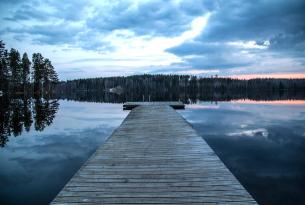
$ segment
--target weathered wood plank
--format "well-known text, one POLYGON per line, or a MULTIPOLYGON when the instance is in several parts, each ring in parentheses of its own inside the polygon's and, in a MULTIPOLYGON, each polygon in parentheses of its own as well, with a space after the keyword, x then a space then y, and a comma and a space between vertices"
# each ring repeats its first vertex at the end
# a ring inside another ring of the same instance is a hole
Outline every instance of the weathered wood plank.
POLYGON ((66 185, 51 204, 177 204, 256 204, 256 202, 221 161, 210 147, 180 115, 174 111, 173 106, 181 103, 166 102, 162 103, 125 103, 126 107, 135 106, 120 126, 112 135, 89 159, 66 185))

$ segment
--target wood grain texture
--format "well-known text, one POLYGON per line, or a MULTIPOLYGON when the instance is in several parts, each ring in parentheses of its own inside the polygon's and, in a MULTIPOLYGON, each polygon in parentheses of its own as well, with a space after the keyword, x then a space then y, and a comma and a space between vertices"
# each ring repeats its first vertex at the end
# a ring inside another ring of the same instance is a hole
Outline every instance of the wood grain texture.
POLYGON ((51 203, 52 205, 67 204, 180 204, 230 204, 234 205, 241 204, 257 204, 256 202, 223 163, 209 146, 195 131, 188 122, 183 119, 174 109, 167 104, 156 104, 139 105, 132 110, 120 126, 113 133, 103 145, 98 149, 65 186, 51 203))

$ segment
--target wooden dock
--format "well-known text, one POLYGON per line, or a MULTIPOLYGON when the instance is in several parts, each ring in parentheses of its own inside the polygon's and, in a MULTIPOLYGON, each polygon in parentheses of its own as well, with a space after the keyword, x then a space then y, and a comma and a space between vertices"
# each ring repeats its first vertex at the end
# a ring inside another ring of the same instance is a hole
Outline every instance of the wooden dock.
POLYGON ((147 106, 150 105, 148 106, 159 105, 168 105, 175 109, 184 109, 185 107, 184 103, 180 102, 172 101, 174 102, 170 101, 172 102, 127 102, 123 104, 123 110, 131 110, 138 106, 142 105, 143 107, 143 105, 147 106))
POLYGON ((184 119, 169 105, 156 103, 152 105, 140 105, 136 106, 102 146, 98 149, 65 186, 51 203, 52 205, 67 204, 181 204, 243 204, 257 204, 256 202, 222 162, 209 146, 184 119))

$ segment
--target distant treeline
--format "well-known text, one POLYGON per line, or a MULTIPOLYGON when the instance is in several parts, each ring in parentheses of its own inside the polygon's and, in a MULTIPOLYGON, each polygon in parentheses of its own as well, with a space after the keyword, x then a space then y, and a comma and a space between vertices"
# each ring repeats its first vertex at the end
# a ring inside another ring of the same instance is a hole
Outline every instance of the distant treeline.
POLYGON ((32 63, 29 59, 27 53, 24 53, 21 58, 20 54, 17 50, 13 48, 9 51, 5 48, 5 44, 0 39, 0 87, 1 95, 5 94, 26 93, 39 93, 48 92, 54 87, 54 83, 58 83, 58 77, 56 72, 51 62, 48 58, 44 58, 40 53, 34 53, 32 56, 32 63))
POLYGON ((117 77, 95 78, 73 80, 59 83, 56 87, 56 93, 69 99, 81 100, 91 98, 100 98, 92 101, 117 101, 122 102, 132 100, 148 101, 165 100, 180 100, 185 101, 190 100, 226 100, 248 98, 248 99, 271 100, 284 98, 287 99, 304 99, 305 93, 305 79, 254 79, 246 80, 227 78, 212 77, 208 78, 204 78, 187 75, 146 75, 137 75, 125 77, 117 77), (110 93, 116 93, 117 95, 110 93))

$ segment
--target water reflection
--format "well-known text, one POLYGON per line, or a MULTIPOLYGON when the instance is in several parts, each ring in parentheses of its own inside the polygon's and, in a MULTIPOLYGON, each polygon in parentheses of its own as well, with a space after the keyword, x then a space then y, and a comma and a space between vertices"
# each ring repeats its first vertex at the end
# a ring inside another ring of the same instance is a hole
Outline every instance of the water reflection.
POLYGON ((35 107, 35 100, 31 101, 33 106, 32 117, 33 122, 29 132, 24 131, 19 137, 10 137, 9 141, 4 148, 0 149, 0 204, 11 205, 27 204, 36 205, 49 204, 50 202, 80 167, 98 147, 104 142, 114 129, 118 126, 128 113, 122 110, 122 104, 110 104, 90 103, 59 101, 49 100, 49 106, 43 99, 40 101, 36 101, 39 105, 38 110, 49 110, 44 114, 36 115, 35 107), (57 113, 51 124, 50 118, 45 116, 53 116, 54 114, 51 109, 54 104, 60 104, 60 108, 57 113), (36 131, 34 123, 36 117, 42 118, 37 121, 48 126, 37 126, 40 128, 44 127, 43 131, 36 131))
POLYGON ((39 98, 34 99, 23 97, 25 98, 17 98, 11 99, 3 97, 4 98, 0 98, 0 146, 3 147, 6 145, 9 140, 9 136, 13 135, 14 137, 21 135, 22 131, 24 130, 28 132, 30 131, 33 121, 34 123, 34 127, 36 131, 43 131, 45 127, 50 125, 55 117, 56 112, 58 111, 59 105, 58 100, 54 100, 39 98))
POLYGON ((153 90, 150 92, 139 89, 140 90, 133 90, 129 92, 125 92, 120 94, 111 93, 100 91, 82 91, 68 92, 58 93, 57 98, 70 100, 90 102, 118 103, 123 103, 129 101, 181 101, 187 104, 193 104, 199 101, 211 101, 215 102, 220 101, 246 100, 259 101, 276 101, 291 100, 289 101, 298 100, 305 100, 305 93, 302 91, 294 92, 287 90, 274 91, 270 90, 263 90, 259 92, 245 92, 235 91, 221 92, 214 90, 185 90, 153 90))
POLYGON ((0 124, 0 147, 4 147, 9 140, 9 136, 19 136, 24 130, 28 132, 34 121, 34 129, 37 131, 42 131, 51 124, 54 119, 59 107, 58 99, 63 99, 88 102, 117 103, 122 103, 128 101, 181 101, 187 104, 195 104, 198 106, 203 106, 198 104, 199 100, 206 101, 211 101, 216 103, 208 106, 217 106, 217 101, 230 101, 240 103, 256 103, 266 101, 273 103, 301 103, 305 102, 305 96, 303 92, 293 92, 293 93, 286 91, 274 92, 246 93, 240 93, 232 92, 224 93, 203 91, 201 92, 197 92, 190 90, 187 92, 183 92, 172 90, 170 94, 168 91, 153 92, 147 96, 140 92, 131 93, 129 92, 118 94, 101 91, 94 91, 63 93, 57 96, 52 96, 57 99, 41 98, 34 98, 34 99, 25 97, 19 98, 14 98, 0 97, 0 124))
POLYGON ((305 104, 284 104, 276 102, 273 105, 268 102, 261 102, 257 104, 242 102, 227 103, 223 102, 211 108, 211 103, 200 102, 198 105, 189 105, 187 110, 181 112, 186 119, 192 123, 194 127, 203 137, 227 166, 242 183, 259 203, 268 205, 289 204, 305 204, 305 113, 305 104))
MULTIPOLYGON (((33 99, 26 98, 10 99, 1 98, 0 114, 1 144, 4 148, 0 149, 0 204, 48 204, 79 168, 97 148, 104 142, 114 129, 118 126, 128 113, 122 111, 122 104, 94 103, 37 98, 33 99)), ((305 145, 305 104, 301 101, 263 101, 243 100, 228 102, 203 102, 188 100, 197 104, 187 104, 187 109, 180 112, 206 140, 234 174, 249 191, 260 204, 305 204, 305 145)), ((98 101, 102 99, 97 96, 93 97, 80 96, 76 98, 85 101, 98 101)))

